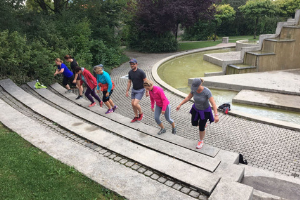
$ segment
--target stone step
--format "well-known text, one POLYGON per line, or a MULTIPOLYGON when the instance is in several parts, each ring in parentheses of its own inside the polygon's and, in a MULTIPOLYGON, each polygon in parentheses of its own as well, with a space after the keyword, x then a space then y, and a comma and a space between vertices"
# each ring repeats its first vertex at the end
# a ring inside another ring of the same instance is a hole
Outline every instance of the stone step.
MULTIPOLYGON (((190 140, 184 138, 176 135, 171 136, 170 138, 168 134, 157 135, 158 130, 160 129, 145 124, 143 123, 130 123, 131 119, 127 117, 125 117, 117 113, 114 113, 114 115, 107 115, 106 116, 105 111, 104 109, 102 110, 97 110, 97 114, 99 114, 111 120, 115 121, 131 128, 142 132, 152 136, 166 141, 177 145, 188 149, 211 157, 215 157, 218 153, 220 149, 207 144, 203 146, 203 148, 199 150, 195 148, 197 142, 190 140)), ((74 94, 65 94, 66 89, 61 86, 60 84, 56 83, 50 86, 59 93, 71 101, 76 104, 84 107, 91 110, 93 110, 96 108, 87 108, 90 103, 89 101, 83 99, 75 100, 75 98, 74 94)), ((32 82, 30 86, 32 86, 32 82)))
MULTIPOLYGON (((239 154, 236 153, 223 150, 219 150, 215 156, 216 160, 221 160, 221 162, 218 167, 215 171, 214 173, 221 177, 223 179, 240 182, 243 177, 244 169, 244 168, 235 164, 238 164, 239 158, 239 154)), ((165 134, 161 135, 164 137, 159 137, 159 139, 164 139, 172 142, 172 144, 178 144, 175 142, 178 142, 182 140, 187 140, 183 138, 169 133, 170 134, 165 134), (174 137, 176 137, 179 139, 173 140, 170 139, 174 137)), ((65 89, 61 86, 59 84, 55 84, 57 88, 61 89, 62 94, 69 99, 75 103, 79 102, 77 101, 79 100, 75 100, 75 95, 73 94, 65 94, 66 89, 65 89)), ((106 117, 108 116, 112 117, 109 119, 114 119, 116 118, 112 115, 105 115, 103 109, 96 107, 89 110, 96 110, 98 114, 102 115, 106 117)), ((84 106, 84 109, 88 108, 88 106, 90 102, 82 98, 80 104, 84 106)), ((144 124, 139 122, 140 126, 142 124, 141 129, 144 127, 147 127, 147 132, 148 134, 151 129, 151 127, 144 124)), ((125 123, 134 128, 134 124, 127 122, 131 119, 127 119, 125 123)), ((52 96, 53 101, 56 101, 58 97, 57 96, 53 97, 52 96)), ((121 116, 117 118, 119 119, 126 118, 122 116, 121 116)), ((183 155, 194 154, 188 152, 183 155)), ((41 90, 36 90, 36 92, 42 93, 41 90)), ((48 101, 49 99, 51 95, 47 96, 48 101)), ((32 87, 33 83, 33 82, 29 83, 32 87)), ((175 156, 170 154, 170 153, 171 152, 167 153, 172 156, 175 156)), ((191 159, 195 158, 193 155, 191 159)), ((117 115, 119 115, 116 113, 112 113, 117 115)), ((193 141, 189 140, 187 141, 191 142, 193 141)), ((194 151, 194 147, 193 145, 193 149, 194 151)), ((213 149, 213 147, 209 148, 213 149)), ((208 152, 207 149, 206 152, 208 152)), ((178 152, 178 147, 177 150, 178 152)))
POLYGON ((183 199, 192 200, 194 198, 184 194, 166 185, 160 183, 142 174, 103 156, 102 155, 92 151, 77 143, 71 141, 67 138, 60 135, 53 131, 46 128, 40 124, 24 115, 14 109, 0 99, 0 108, 2 113, 7 113, 0 115, 0 121, 7 127, 18 134, 33 145, 55 158, 68 165, 73 167, 86 176, 107 188, 114 191, 128 199, 138 200, 142 199, 147 200, 158 200, 162 199, 171 200, 179 200, 183 199))
MULTIPOLYGON (((159 152, 163 153, 181 160, 211 172, 214 172, 220 163, 220 160, 209 157, 176 145, 153 137, 141 132, 128 127, 97 114, 99 111, 100 112, 104 113, 105 109, 99 107, 99 106, 91 108, 92 110, 97 112, 97 113, 93 112, 89 110, 76 105, 72 104, 67 100, 58 96, 46 89, 39 89, 34 90, 43 97, 55 104, 61 107, 75 115, 105 129, 113 132, 134 142, 159 152)), ((173 134, 169 133, 166 133, 167 137, 173 137, 173 134)), ((87 106, 91 103, 83 98, 82 101, 86 101, 87 106)), ((114 113, 108 114, 113 117, 118 114, 114 113)), ((29 83, 29 87, 30 86, 34 85, 34 82, 29 83)), ((69 95, 75 96, 73 93, 69 95)))
POLYGON ((233 99, 232 102, 235 103, 240 103, 244 104, 260 106, 274 108, 293 111, 295 112, 300 111, 300 96, 275 93, 259 91, 249 90, 243 90, 237 94, 233 99))
POLYGON ((269 52, 261 51, 250 51, 252 52, 248 51, 250 52, 246 52, 246 54, 249 54, 257 56, 264 56, 273 55, 277 55, 273 52, 269 52))
POLYGON ((15 85, 11 80, 0 80, 0 85, 9 93, 14 97, 36 112, 42 115, 55 123, 88 140, 92 141, 101 146, 142 164, 146 166, 183 182, 196 188, 204 193, 209 195, 213 190, 221 178, 209 172, 171 157, 139 145, 102 130, 98 127, 85 122, 72 116, 66 114, 54 108, 30 95, 20 88, 15 85))
POLYGON ((212 63, 221 67, 222 67, 222 71, 228 64, 235 64, 242 63, 241 52, 242 51, 231 51, 233 52, 220 53, 204 54, 202 59, 208 62, 212 63))
POLYGON ((273 38, 271 39, 266 39, 264 40, 275 42, 293 42, 297 40, 293 39, 283 39, 277 38, 273 38))

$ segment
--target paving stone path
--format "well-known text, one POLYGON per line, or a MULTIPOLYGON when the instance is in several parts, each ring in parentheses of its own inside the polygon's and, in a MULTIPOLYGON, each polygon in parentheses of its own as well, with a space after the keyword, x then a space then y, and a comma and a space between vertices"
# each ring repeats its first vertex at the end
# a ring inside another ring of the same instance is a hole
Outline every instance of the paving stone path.
MULTIPOLYGON (((242 118, 221 114, 219 123, 213 123, 208 125, 205 139, 205 143, 223 149, 243 154, 249 165, 268 170, 299 178, 300 174, 300 151, 299 147, 300 141, 299 132, 257 122, 250 121, 242 118)), ((176 122, 178 135, 195 141, 195 145, 199 137, 197 128, 191 126, 189 113, 192 103, 189 102, 182 106, 180 111, 175 111, 176 107, 183 99, 175 94, 165 90, 165 93, 170 102, 171 108, 171 116, 176 122)), ((113 93, 112 98, 118 107, 117 112, 122 115, 129 117, 134 117, 130 101, 130 97, 126 97, 125 94, 128 80, 120 77, 127 75, 130 68, 129 63, 125 63, 112 71, 111 76, 116 83, 116 87, 113 93)), ((135 52, 126 52, 128 57, 137 59, 138 63, 138 67, 144 70, 148 79, 153 80, 151 73, 152 66, 161 59, 173 55, 173 53, 157 54, 147 54, 135 52)), ((141 104, 144 115, 143 123, 157 127, 150 106, 150 98, 143 97, 141 104)), ((169 132, 172 127, 165 121, 164 117, 160 117, 169 132)))

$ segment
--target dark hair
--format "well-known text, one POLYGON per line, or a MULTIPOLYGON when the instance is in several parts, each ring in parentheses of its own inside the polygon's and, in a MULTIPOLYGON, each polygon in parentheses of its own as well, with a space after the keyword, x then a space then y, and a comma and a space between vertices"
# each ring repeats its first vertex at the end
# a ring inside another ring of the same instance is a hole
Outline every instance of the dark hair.
POLYGON ((74 71, 76 72, 74 73, 78 73, 81 69, 81 67, 77 66, 76 66, 74 71))
POLYGON ((68 55, 64 56, 65 61, 66 60, 74 58, 70 55, 68 55))

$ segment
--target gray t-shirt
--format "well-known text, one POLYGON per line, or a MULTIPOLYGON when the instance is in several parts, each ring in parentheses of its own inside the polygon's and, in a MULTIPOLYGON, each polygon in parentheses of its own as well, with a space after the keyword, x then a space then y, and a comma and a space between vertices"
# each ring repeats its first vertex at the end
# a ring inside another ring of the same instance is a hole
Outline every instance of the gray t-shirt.
POLYGON ((208 88, 204 87, 203 91, 201 93, 197 93, 195 90, 195 92, 191 91, 191 92, 193 95, 194 101, 195 103, 195 107, 199 110, 203 110, 207 109, 210 105, 209 102, 209 98, 212 97, 212 93, 211 92, 208 88))

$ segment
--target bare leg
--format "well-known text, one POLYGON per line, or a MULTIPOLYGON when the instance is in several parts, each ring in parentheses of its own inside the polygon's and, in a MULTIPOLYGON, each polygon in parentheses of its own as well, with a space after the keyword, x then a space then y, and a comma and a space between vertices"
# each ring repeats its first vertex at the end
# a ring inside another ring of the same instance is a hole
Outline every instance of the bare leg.
POLYGON ((112 100, 110 99, 107 101, 110 103, 111 107, 114 107, 114 104, 112 100))
POLYGON ((70 86, 68 84, 64 87, 66 87, 66 89, 70 90, 70 86))
POLYGON ((107 109, 111 109, 112 108, 109 102, 110 101, 107 101, 103 103, 105 103, 105 105, 109 108, 107 109))
POLYGON ((79 91, 79 95, 82 96, 83 94, 83 87, 84 86, 80 85, 80 80, 77 80, 76 83, 76 87, 77 87, 79 91))
POLYGON ((199 131, 200 140, 202 141, 204 139, 205 135, 205 131, 199 131))
POLYGON ((161 127, 159 128, 164 129, 164 127, 162 123, 158 125, 161 127))
MULTIPOLYGON (((138 113, 139 110, 138 109, 137 105, 139 105, 139 100, 137 99, 132 99, 132 106, 135 116, 136 117, 140 117, 137 115, 142 113, 140 112, 138 113)), ((141 107, 140 110, 141 112, 141 107)))

